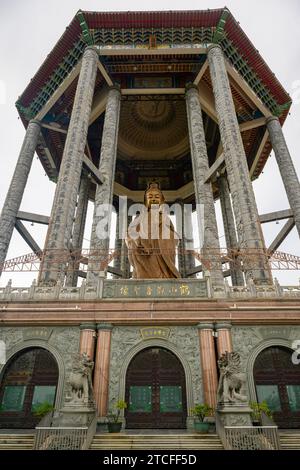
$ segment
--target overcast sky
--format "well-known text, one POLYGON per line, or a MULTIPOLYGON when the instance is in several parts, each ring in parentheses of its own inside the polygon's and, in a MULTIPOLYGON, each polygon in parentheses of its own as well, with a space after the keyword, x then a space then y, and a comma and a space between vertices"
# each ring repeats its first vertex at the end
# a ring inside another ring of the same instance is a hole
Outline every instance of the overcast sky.
MULTIPOLYGON (((0 146, 0 207, 2 207, 25 132, 15 107, 15 102, 68 25, 78 9, 94 11, 149 10, 150 5, 133 0, 104 2, 93 0, 50 0, 46 2, 39 0, 0 0, 0 127, 1 131, 0 146)), ((243 29, 282 84, 293 98, 294 102, 284 127, 285 136, 298 173, 300 174, 299 142, 300 134, 300 0, 254 0, 248 1, 228 0, 226 4, 243 29)), ((274 156, 271 154, 263 173, 254 183, 257 205, 260 214, 288 208, 288 203, 274 156)), ((35 157, 20 210, 49 215, 55 186, 48 180, 39 161, 35 157)), ((167 10, 220 8, 224 6, 221 1, 163 0, 152 0, 150 10, 167 10)), ((14 233, 8 255, 9 259, 32 251, 18 234, 14 233)), ((295 227, 286 240, 280 247, 280 251, 299 255, 299 240, 295 227)), ((8 278, 13 278, 13 285, 24 286, 37 274, 10 274, 4 273, 1 278, 0 285, 6 285, 8 278)), ((278 223, 264 224, 263 228, 267 247, 285 223, 281 221, 278 223)), ((273 274, 284 284, 297 284, 300 276, 299 271, 281 271, 273 274)), ((24 223, 42 248, 46 231, 45 227, 24 223)), ((220 221, 219 203, 217 205, 220 245, 225 246, 223 228, 220 221)), ((90 230, 91 210, 90 206, 84 245, 88 247, 90 230)))

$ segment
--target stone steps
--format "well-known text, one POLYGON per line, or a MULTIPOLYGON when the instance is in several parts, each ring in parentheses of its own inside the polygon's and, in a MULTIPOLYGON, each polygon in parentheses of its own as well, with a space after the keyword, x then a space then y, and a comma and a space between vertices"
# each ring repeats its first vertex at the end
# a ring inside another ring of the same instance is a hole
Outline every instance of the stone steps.
POLYGON ((286 432, 288 433, 279 433, 280 438, 281 448, 283 450, 300 450, 300 433, 296 432, 297 433, 290 433, 286 432))
POLYGON ((34 436, 33 434, 0 434, 0 451, 3 450, 33 450, 34 436))
POLYGON ((223 447, 219 438, 216 434, 142 434, 99 434, 94 437, 90 449, 95 450, 129 450, 133 449, 158 450, 176 449, 197 450, 222 450, 223 447))

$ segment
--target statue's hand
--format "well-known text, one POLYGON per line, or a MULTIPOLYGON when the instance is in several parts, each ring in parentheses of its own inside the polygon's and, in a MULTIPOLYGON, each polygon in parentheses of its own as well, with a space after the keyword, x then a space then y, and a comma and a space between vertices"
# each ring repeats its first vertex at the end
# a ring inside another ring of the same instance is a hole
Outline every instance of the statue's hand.
POLYGON ((139 245, 141 246, 138 246, 138 252, 143 255, 149 255, 151 254, 151 250, 143 247, 144 246, 139 245))

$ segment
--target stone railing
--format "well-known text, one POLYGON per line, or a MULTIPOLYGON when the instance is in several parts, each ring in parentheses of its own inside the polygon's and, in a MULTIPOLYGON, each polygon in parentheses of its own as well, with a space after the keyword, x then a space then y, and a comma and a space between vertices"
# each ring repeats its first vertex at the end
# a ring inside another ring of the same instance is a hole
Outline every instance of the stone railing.
POLYGON ((278 431, 278 427, 275 425, 253 426, 224 426, 218 412, 216 412, 216 431, 219 436, 225 450, 280 450, 280 441, 278 431))
POLYGON ((94 417, 88 426, 75 427, 55 426, 56 418, 54 418, 52 413, 49 413, 39 424, 36 428, 34 446, 34 450, 88 450, 96 431, 97 421, 97 416, 94 417))
POLYGON ((277 426, 225 426, 224 428, 228 450, 280 450, 280 443, 277 426))
POLYGON ((59 284, 55 286, 38 286, 34 280, 30 287, 13 287, 11 281, 4 287, 0 287, 0 301, 61 301, 121 299, 149 299, 153 300, 162 299, 183 299, 216 298, 234 299, 267 298, 300 298, 300 285, 296 286, 280 286, 276 278, 273 285, 257 286, 251 281, 244 286, 230 286, 226 279, 224 283, 224 290, 215 292, 211 284, 209 276, 202 279, 159 279, 155 280, 111 279, 99 278, 97 285, 93 286, 87 285, 84 280, 80 287, 66 287, 59 284))

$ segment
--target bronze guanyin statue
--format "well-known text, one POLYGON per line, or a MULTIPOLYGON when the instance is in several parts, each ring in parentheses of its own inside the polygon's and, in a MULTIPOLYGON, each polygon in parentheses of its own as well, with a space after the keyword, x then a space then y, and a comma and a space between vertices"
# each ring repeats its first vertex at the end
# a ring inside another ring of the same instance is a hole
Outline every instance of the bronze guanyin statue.
POLYGON ((164 197, 157 182, 151 182, 145 192, 144 198, 145 210, 140 213, 129 226, 126 241, 128 252, 129 261, 133 268, 133 278, 138 279, 165 278, 180 278, 180 274, 175 265, 176 247, 178 242, 178 238, 170 218, 165 208, 164 197))

